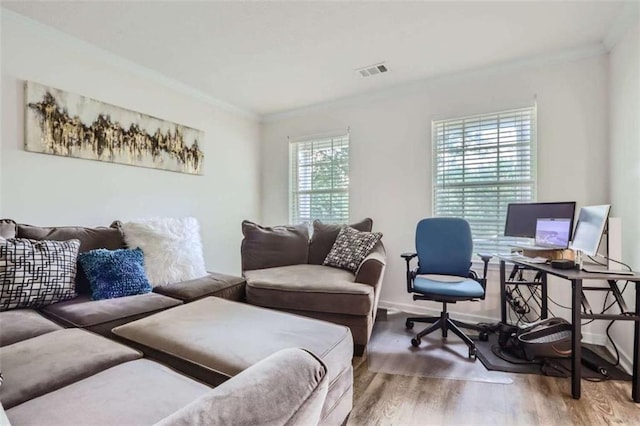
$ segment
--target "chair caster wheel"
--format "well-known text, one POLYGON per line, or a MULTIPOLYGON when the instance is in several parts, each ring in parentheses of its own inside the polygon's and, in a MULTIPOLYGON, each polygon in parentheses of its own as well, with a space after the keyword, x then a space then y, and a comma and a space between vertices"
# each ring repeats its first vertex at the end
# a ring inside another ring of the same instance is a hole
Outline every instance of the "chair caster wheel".
POLYGON ((414 322, 409 320, 407 320, 405 324, 407 330, 408 329, 413 329, 414 325, 414 322))
POLYGON ((479 336, 480 341, 484 341, 484 342, 488 341, 489 337, 488 332, 481 332, 480 331, 479 336))
POLYGON ((477 357, 476 358, 477 352, 476 348, 469 348, 469 358, 474 360, 475 361, 477 357))
POLYGON ((411 342, 412 346, 417 347, 421 344, 421 340, 418 338, 414 338, 410 340, 412 341, 411 342))

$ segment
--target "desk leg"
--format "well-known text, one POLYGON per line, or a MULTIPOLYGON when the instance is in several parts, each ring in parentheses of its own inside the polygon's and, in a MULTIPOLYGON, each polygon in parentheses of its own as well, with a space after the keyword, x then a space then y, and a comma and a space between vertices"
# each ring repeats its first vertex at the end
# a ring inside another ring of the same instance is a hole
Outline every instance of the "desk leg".
MULTIPOLYGON (((640 402, 640 321, 634 321, 634 339, 633 362, 632 367, 633 371, 632 388, 632 397, 633 401, 640 402)), ((635 311, 636 315, 640 315, 640 282, 635 282, 635 311)))
POLYGON ((506 300, 506 282, 505 261, 501 260, 500 263, 500 290, 501 312, 501 323, 505 324, 507 323, 506 300))
POLYGON ((547 273, 543 273, 542 276, 542 289, 541 318, 543 319, 547 319, 548 317, 548 285, 547 287, 548 280, 547 273))
POLYGON ((572 377, 572 397, 575 399, 580 399, 581 393, 581 310, 582 288, 582 280, 577 279, 575 280, 571 280, 572 284, 572 348, 571 357, 572 377))

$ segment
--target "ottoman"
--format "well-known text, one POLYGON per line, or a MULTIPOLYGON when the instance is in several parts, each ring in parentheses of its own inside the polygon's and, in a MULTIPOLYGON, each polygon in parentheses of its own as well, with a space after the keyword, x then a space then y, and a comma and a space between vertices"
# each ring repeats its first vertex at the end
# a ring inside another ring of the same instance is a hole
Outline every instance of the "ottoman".
POLYGON ((257 307, 214 297, 208 297, 114 328, 112 333, 144 353, 211 385, 216 386, 277 351, 288 348, 303 348, 314 354, 326 365, 329 388, 321 416, 321 424, 342 424, 352 409, 353 389, 353 372, 351 362, 353 354, 353 341, 349 328, 313 319, 257 307))

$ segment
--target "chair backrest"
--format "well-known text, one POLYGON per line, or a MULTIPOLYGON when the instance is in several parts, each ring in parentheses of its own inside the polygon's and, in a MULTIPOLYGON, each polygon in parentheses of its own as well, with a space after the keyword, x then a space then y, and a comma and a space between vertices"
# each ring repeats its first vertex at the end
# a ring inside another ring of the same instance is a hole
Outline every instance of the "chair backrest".
POLYGON ((416 235, 416 249, 419 261, 419 274, 453 275, 457 276, 468 277, 470 269, 473 245, 471 230, 467 221, 460 218, 439 217, 423 219, 417 224, 416 235))

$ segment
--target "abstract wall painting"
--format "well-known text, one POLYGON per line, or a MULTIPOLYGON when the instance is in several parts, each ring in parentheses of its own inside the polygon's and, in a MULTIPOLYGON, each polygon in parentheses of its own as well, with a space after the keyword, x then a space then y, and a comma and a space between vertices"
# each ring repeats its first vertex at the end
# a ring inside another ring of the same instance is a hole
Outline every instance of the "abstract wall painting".
POLYGON ((204 155, 199 146, 203 139, 204 132, 192 128, 112 105, 79 95, 31 82, 25 82, 25 150, 34 152, 153 168, 200 175, 202 174, 204 155))

